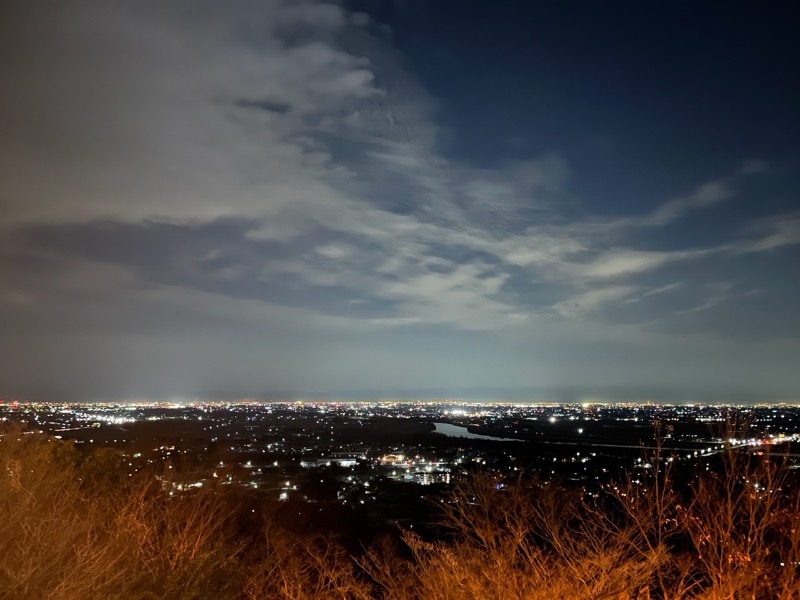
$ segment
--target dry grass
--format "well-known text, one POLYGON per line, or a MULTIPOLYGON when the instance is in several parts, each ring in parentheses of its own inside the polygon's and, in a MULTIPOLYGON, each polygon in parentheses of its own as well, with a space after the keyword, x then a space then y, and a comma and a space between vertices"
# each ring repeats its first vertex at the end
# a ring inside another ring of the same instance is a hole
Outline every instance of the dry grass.
POLYGON ((237 508, 228 495, 207 491, 169 497, 156 477, 146 474, 129 480, 113 451, 101 451, 83 458, 68 444, 17 428, 5 431, 0 446, 0 597, 18 599, 136 599, 305 598, 368 598, 363 584, 355 580, 353 562, 330 540, 297 538, 271 523, 264 526, 262 535, 243 534, 237 523, 237 508))
POLYGON ((152 474, 128 478, 114 451, 102 450, 83 456, 68 444, 17 428, 3 430, 0 454, 0 597, 18 599, 200 599, 204 598, 285 599, 491 599, 800 598, 800 495, 794 475, 782 461, 729 451, 719 475, 703 473, 676 487, 671 461, 652 456, 648 475, 624 482, 599 500, 529 477, 501 487, 491 475, 477 475, 461 482, 442 506, 439 524, 447 534, 432 542, 409 532, 373 545, 357 558, 349 556, 330 536, 289 534, 275 518, 263 517, 255 530, 244 526, 233 494, 208 491, 169 496, 152 474))

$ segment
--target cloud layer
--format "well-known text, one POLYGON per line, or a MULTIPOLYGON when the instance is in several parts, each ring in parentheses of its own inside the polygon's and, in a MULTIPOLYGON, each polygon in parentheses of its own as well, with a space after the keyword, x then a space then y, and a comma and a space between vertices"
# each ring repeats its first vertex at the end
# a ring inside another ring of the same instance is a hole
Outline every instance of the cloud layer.
POLYGON ((756 356, 773 395, 796 390, 785 353, 797 351, 797 317, 787 312, 787 287, 757 265, 773 265, 800 245, 800 219, 795 211, 724 223, 724 207, 749 197, 751 187, 772 176, 768 163, 745 159, 669 198, 654 189, 637 211, 613 212, 574 192, 575 171, 561 148, 515 160, 474 164, 458 160, 447 148, 448 133, 439 120, 447 104, 425 92, 379 22, 332 4, 278 1, 255 3, 15 3, 3 23, 0 166, 0 319, 3 323, 6 394, 165 395, 371 390, 526 389, 670 387, 677 379, 696 390, 726 390, 750 382, 740 369, 756 356), (784 319, 760 317, 769 301, 784 319), (691 237, 682 231, 690 226, 715 232, 691 237))

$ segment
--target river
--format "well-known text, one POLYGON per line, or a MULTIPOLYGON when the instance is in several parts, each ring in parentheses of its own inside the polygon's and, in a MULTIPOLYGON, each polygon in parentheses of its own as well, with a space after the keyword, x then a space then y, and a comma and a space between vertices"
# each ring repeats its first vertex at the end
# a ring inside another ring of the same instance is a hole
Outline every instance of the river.
POLYGON ((522 441, 520 440, 483 435, 470 432, 467 427, 459 426, 448 423, 434 423, 435 429, 434 433, 438 433, 450 437, 476 439, 495 441, 522 441))

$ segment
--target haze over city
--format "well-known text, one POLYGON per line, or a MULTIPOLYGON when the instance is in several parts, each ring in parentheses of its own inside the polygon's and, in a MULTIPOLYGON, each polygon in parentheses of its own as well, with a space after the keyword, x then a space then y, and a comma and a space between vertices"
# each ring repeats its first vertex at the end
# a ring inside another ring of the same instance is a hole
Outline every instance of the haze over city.
POLYGON ((800 400, 800 314, 797 309, 800 232, 800 85, 795 21, 775 7, 635 3, 423 2, 48 2, 6 1, 0 11, 0 338, 0 399, 115 401, 140 399, 449 398, 558 401, 761 402, 800 400))

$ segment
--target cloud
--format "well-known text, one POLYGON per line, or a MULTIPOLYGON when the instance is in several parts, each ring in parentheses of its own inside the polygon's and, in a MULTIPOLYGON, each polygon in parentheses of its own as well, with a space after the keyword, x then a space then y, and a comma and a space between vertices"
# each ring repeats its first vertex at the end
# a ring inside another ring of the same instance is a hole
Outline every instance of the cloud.
POLYGON ((467 330, 495 329, 511 326, 522 317, 514 306, 501 300, 501 293, 508 276, 495 273, 479 264, 460 265, 446 273, 427 272, 406 278, 402 281, 386 282, 375 290, 375 295, 398 302, 398 311, 402 318, 431 323, 450 323, 467 330))
MULTIPOLYGON (((640 275, 671 263, 699 258, 710 250, 657 251, 620 245, 633 231, 666 226, 693 210, 712 206, 733 196, 731 180, 711 181, 684 197, 668 201, 649 214, 564 219, 561 205, 574 202, 567 191, 570 171, 564 160, 554 153, 489 169, 459 165, 440 152, 436 102, 407 75, 394 51, 354 22, 341 7, 313 2, 245 4, 236 2, 202 11, 190 4, 158 10, 147 4, 138 9, 86 3, 37 21, 35 7, 18 11, 10 26, 39 30, 46 42, 36 53, 39 79, 32 79, 15 63, 9 71, 15 94, 3 96, 3 110, 9 135, 3 145, 3 215, 6 228, 34 222, 63 223, 90 221, 204 223, 233 218, 247 222, 239 247, 285 246, 294 252, 261 265, 224 264, 217 267, 215 278, 233 281, 256 271, 263 282, 290 275, 312 286, 338 287, 377 296, 397 307, 397 317, 407 318, 411 307, 455 326, 473 327, 476 320, 466 315, 483 302, 487 315, 526 313, 526 303, 513 298, 511 270, 521 268, 534 278, 565 284, 580 293, 593 281, 640 275), (475 279, 444 289, 459 296, 454 305, 472 307, 461 320, 404 291, 456 277, 475 279), (497 289, 489 293, 482 269, 465 269, 464 261, 480 261, 494 270, 497 289), (332 239, 311 250, 296 242, 322 233, 332 239)), ((11 38, 19 53, 31 53, 31 36, 11 38)))
POLYGON ((675 314, 680 315, 699 312, 711 309, 728 299, 729 293, 733 287, 732 283, 724 282, 711 283, 704 286, 705 297, 700 303, 683 310, 676 311, 675 314))
POLYGON ((676 290, 680 288, 684 284, 681 282, 673 282, 666 285, 646 291, 640 297, 644 298, 655 295, 662 294, 676 290))
POLYGON ((747 160, 742 163, 741 169, 741 173, 746 175, 755 174, 760 174, 769 172, 771 166, 766 161, 760 160, 747 160))
POLYGON ((741 254, 765 252, 779 249, 786 246, 792 246, 800 244, 800 213, 794 212, 760 220, 752 228, 753 232, 758 234, 758 238, 741 240, 731 244, 727 249, 733 254, 741 254))
POLYGON ((663 252, 645 251, 626 249, 613 249, 599 255, 588 264, 577 269, 582 276, 594 279, 615 278, 627 276, 648 271, 654 269, 671 262, 693 259, 708 255, 712 250, 695 249, 682 251, 663 252))
POLYGON ((587 291, 557 303, 554 307, 555 311, 563 317, 576 317, 585 315, 596 312, 604 306, 608 304, 622 301, 629 297, 636 292, 638 288, 634 286, 626 286, 617 286, 603 287, 587 291))
POLYGON ((343 258, 348 255, 350 251, 348 248, 341 245, 333 244, 327 244, 316 248, 317 253, 325 258, 334 260, 343 258))
MULTIPOLYGON (((795 213, 758 219, 750 229, 716 223, 714 208, 741 200, 745 178, 771 173, 766 162, 747 161, 725 176, 687 184, 685 195, 641 197, 639 211, 600 204, 580 183, 582 174, 568 160, 570 147, 535 153, 517 146, 523 160, 462 161, 452 150, 450 133, 441 124, 449 105, 427 93, 379 26, 337 4, 306 1, 46 4, 37 0, 17 4, 0 25, 7 52, 0 54, 0 260, 0 320, 32 352, 52 337, 80 340, 99 361, 104 338, 113 339, 122 356, 167 355, 160 342, 191 358, 199 338, 212 345, 223 338, 235 361, 204 350, 198 360, 259 368, 257 353, 295 373, 273 345, 286 347, 299 362, 307 352, 325 361, 345 360, 336 343, 368 362, 386 350, 388 340, 404 346, 406 364, 435 371, 428 360, 414 359, 418 335, 454 354, 475 352, 474 366, 487 357, 471 346, 477 339, 548 354, 553 365, 584 344, 666 344, 671 332, 654 333, 649 323, 709 316, 715 306, 730 309, 732 292, 704 287, 709 269, 734 268, 739 260, 763 260, 800 242, 800 217, 795 213), (713 229, 719 238, 707 245, 685 243, 684 229, 713 229)), ((772 282, 754 278, 741 287, 768 289, 772 282)), ((186 377, 203 375, 185 358, 186 377)))
POLYGON ((5 139, 0 149, 3 189, 2 215, 5 226, 36 220, 70 222, 96 219, 135 220, 158 218, 182 220, 211 219, 230 215, 266 217, 341 201, 335 184, 348 174, 330 163, 330 155, 307 134, 334 116, 340 116, 379 93, 367 59, 349 53, 334 45, 334 37, 348 28, 341 8, 318 3, 302 3, 302 8, 288 8, 283 2, 227 3, 226 7, 183 3, 168 6, 91 3, 48 5, 42 19, 43 3, 20 3, 4 22, 3 33, 10 46, 2 63, 7 91, 0 100, 0 118, 5 139), (304 32, 290 42, 285 32, 304 32), (267 105, 284 107, 284 111, 264 110, 267 105))
POLYGON ((662 205, 649 215, 646 221, 652 225, 665 225, 673 222, 691 210, 710 207, 720 203, 732 197, 733 193, 724 182, 716 181, 702 185, 689 196, 672 200, 662 205))

